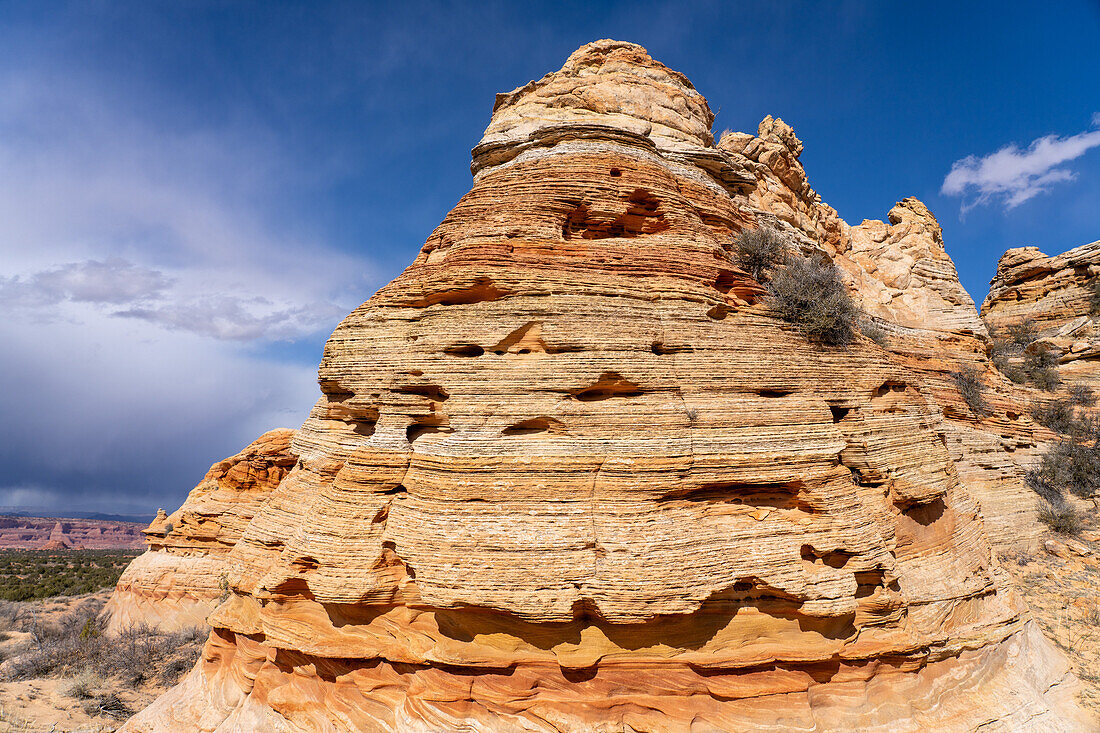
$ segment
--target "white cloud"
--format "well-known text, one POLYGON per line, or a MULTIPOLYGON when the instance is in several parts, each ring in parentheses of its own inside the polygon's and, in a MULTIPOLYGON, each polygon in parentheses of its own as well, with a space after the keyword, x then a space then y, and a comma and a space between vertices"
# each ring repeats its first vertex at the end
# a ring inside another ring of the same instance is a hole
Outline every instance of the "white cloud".
POLYGON ((140 267, 118 257, 104 261, 90 260, 67 264, 21 277, 0 278, 0 312, 21 311, 39 325, 71 316, 63 306, 67 303, 91 303, 111 316, 143 320, 170 330, 185 331, 217 339, 243 341, 272 340, 292 340, 303 335, 329 329, 348 309, 328 302, 311 302, 283 307, 262 296, 243 297, 231 294, 201 293, 193 297, 185 288, 171 289, 176 280, 157 270, 140 267))
POLYGON ((230 295, 220 295, 209 298, 165 306, 133 308, 114 312, 115 316, 139 319, 173 330, 182 330, 219 339, 245 341, 261 339, 282 339, 291 340, 300 335, 331 327, 346 313, 346 309, 331 304, 317 303, 274 310, 270 309, 270 300, 255 298, 249 301, 230 295))
POLYGON ((276 136, 261 127, 229 124, 220 128, 174 129, 139 122, 106 102, 110 97, 51 75, 32 76, 0 76, 0 312, 21 309, 38 323, 68 317, 66 303, 91 302, 133 318, 141 318, 172 331, 190 331, 214 338, 240 340, 291 339, 332 329, 339 317, 367 298, 375 272, 372 262, 329 247, 294 206, 294 198, 307 192, 316 168, 303 168, 281 152, 276 136))
POLYGON ((37 272, 26 278, 15 277, 7 278, 0 277, 0 307, 42 308, 68 301, 119 305, 157 298, 173 282, 159 271, 140 267, 120 258, 111 258, 105 261, 89 260, 65 265, 37 272))
MULTIPOLYGON (((1063 137, 1050 135, 1035 139, 1025 150, 1012 143, 985 157, 971 156, 955 161, 940 190, 945 195, 963 197, 963 212, 975 206, 1001 200, 1007 209, 1013 208, 1048 190, 1052 185, 1073 180, 1076 174, 1063 165, 1079 158, 1093 148, 1100 147, 1100 129, 1063 137)), ((1093 115, 1093 125, 1100 125, 1100 114, 1093 115)))
POLYGON ((311 185, 324 185, 315 167, 282 151, 277 137, 261 127, 231 123, 209 127, 137 120, 117 99, 77 73, 7 72, 0 65, 0 344, 0 420, 7 428, 0 455, 5 472, 0 501, 105 511, 175 508, 213 462, 236 452, 266 429, 299 426, 316 398, 316 354, 269 348, 275 341, 308 338, 316 341, 369 295, 375 272, 370 260, 332 248, 295 201, 311 185))

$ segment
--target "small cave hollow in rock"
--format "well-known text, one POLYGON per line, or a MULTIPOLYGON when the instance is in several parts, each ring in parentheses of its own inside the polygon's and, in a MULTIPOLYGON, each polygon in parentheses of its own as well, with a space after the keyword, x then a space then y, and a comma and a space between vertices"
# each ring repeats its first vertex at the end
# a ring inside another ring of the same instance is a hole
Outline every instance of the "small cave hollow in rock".
POLYGON ((482 356, 485 352, 484 348, 475 344, 461 344, 450 347, 444 348, 444 353, 450 356, 469 358, 482 356))
POLYGON ((585 239, 592 240, 614 238, 629 238, 653 234, 668 230, 670 226, 660 209, 660 200, 647 190, 639 188, 634 190, 626 199, 626 210, 611 218, 594 213, 589 205, 580 203, 568 214, 562 228, 563 239, 585 239))
POLYGON ((638 397, 644 394, 644 390, 637 384, 626 379, 616 372, 605 372, 596 382, 588 387, 573 392, 572 397, 583 402, 601 401, 613 398, 629 398, 638 397))
POLYGON ((506 428, 502 431, 502 435, 509 436, 523 436, 540 434, 545 433, 560 433, 565 432, 564 424, 554 418, 546 417, 538 417, 516 423, 506 428))

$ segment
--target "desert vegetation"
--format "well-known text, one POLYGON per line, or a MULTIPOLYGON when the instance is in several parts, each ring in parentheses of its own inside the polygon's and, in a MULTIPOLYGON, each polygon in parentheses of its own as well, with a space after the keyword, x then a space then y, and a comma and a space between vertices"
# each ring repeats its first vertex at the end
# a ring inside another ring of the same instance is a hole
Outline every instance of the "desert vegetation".
POLYGON ((1027 485, 1039 495, 1039 519, 1054 531, 1069 535, 1078 535, 1085 525, 1085 519, 1069 500, 1069 496, 1087 499, 1100 495, 1100 422, 1078 407, 1091 405, 1091 389, 1086 396, 1081 390, 1071 391, 1069 397, 1044 400, 1032 405, 1031 412, 1033 419, 1060 435, 1058 441, 1052 445, 1037 464, 1025 474, 1027 485))
POLYGON ((23 601, 59 596, 79 595, 114 586, 126 566, 140 552, 133 550, 0 550, 0 599, 8 601, 23 601))
POLYGON ((736 260, 739 266, 759 282, 765 282, 772 270, 784 262, 789 254, 789 246, 784 238, 774 230, 764 227, 753 229, 747 229, 740 232, 734 241, 734 251, 736 260))
POLYGON ((954 381, 963 399, 973 414, 979 418, 988 416, 991 412, 985 397, 986 387, 982 381, 980 372, 972 366, 964 366, 953 374, 954 381))
POLYGON ((1096 405, 1096 398, 1092 390, 1088 385, 1081 383, 1073 383, 1067 388, 1068 398, 1071 404, 1084 407, 1096 405))
POLYGON ((733 241, 733 256, 737 264, 768 290, 767 303, 772 316, 797 326, 810 340, 830 346, 843 346, 851 343, 859 332, 882 346, 887 338, 884 330, 854 304, 836 266, 823 255, 805 256, 784 236, 773 230, 762 227, 740 232, 733 241))
POLYGON ((1100 281, 1092 282, 1088 289, 1089 295, 1089 311, 1090 315, 1095 315, 1100 314, 1100 281))
POLYGON ((993 346, 991 356, 994 365, 1012 381, 1018 384, 1027 384, 1046 391, 1054 391, 1061 384, 1057 371, 1057 358, 1043 343, 1037 343, 1039 334, 1033 322, 1026 320, 992 334, 993 346))
POLYGON ((174 684, 197 660, 206 634, 198 629, 169 633, 143 626, 130 628, 117 635, 106 635, 101 614, 106 593, 75 599, 60 613, 49 613, 40 602, 0 602, 0 635, 6 635, 7 641, 0 649, 0 682, 58 679, 57 690, 61 695, 77 702, 85 714, 93 718, 124 719, 136 711, 129 701, 137 690, 156 692, 174 684))

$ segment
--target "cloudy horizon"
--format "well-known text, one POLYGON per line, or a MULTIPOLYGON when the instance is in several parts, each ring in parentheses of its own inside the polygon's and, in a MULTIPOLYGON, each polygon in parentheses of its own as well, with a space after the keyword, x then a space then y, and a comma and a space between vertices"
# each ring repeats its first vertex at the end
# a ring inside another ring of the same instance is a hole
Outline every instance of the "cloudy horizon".
POLYGON ((1100 28, 1100 5, 1083 1, 1036 19, 1026 5, 974 5, 964 14, 946 2, 918 10, 852 1, 830 8, 747 2, 733 14, 724 3, 486 3, 476 14, 448 4, 239 4, 47 3, 0 7, 0 318, 3 440, 0 505, 137 515, 177 506, 210 466, 273 427, 298 427, 317 397, 316 368, 324 341, 340 319, 411 262, 426 237, 470 186, 469 153, 488 121, 494 96, 558 68, 578 45, 604 36, 634 41, 692 80, 718 115, 714 128, 753 131, 766 113, 786 119, 807 145, 802 159, 814 188, 850 222, 884 218, 894 202, 915 194, 939 217, 962 280, 979 305, 1001 251, 1035 244, 1051 255, 1100 238, 1094 212, 1100 186, 1100 80, 1083 72, 1090 62, 1088 41, 1100 28))

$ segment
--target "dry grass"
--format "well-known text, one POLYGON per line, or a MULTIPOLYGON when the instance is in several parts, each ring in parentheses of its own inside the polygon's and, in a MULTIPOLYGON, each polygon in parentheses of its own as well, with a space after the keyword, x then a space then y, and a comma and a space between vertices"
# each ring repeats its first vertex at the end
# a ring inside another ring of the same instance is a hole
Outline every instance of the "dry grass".
POLYGON ((1080 514, 1073 507, 1063 500, 1058 499, 1052 500, 1040 499, 1038 506, 1038 519, 1054 532, 1069 536, 1078 536, 1084 528, 1084 521, 1080 514))
POLYGON ((1087 384, 1081 383, 1075 383, 1068 386, 1069 399, 1070 403, 1077 406, 1082 406, 1086 407, 1095 405, 1097 401, 1092 389, 1087 384))
POLYGON ((197 629, 166 634, 149 627, 133 627, 116 636, 104 634, 100 614, 103 605, 102 600, 90 599, 76 605, 71 611, 55 620, 40 620, 33 610, 23 613, 16 622, 31 634, 31 640, 7 662, 5 676, 10 679, 24 679, 76 675, 69 686, 75 696, 85 696, 95 685, 94 680, 111 679, 129 687, 136 687, 148 681, 160 683, 172 682, 197 660, 205 634, 197 629))
POLYGON ((953 374, 953 378, 962 398, 976 417, 981 418, 988 416, 991 412, 985 398, 986 387, 982 381, 980 372, 975 368, 968 366, 964 366, 953 374))

